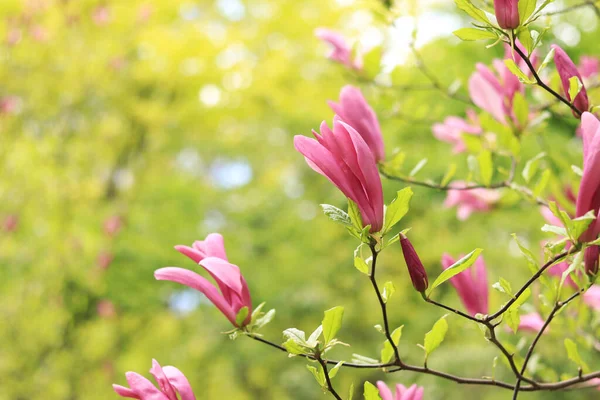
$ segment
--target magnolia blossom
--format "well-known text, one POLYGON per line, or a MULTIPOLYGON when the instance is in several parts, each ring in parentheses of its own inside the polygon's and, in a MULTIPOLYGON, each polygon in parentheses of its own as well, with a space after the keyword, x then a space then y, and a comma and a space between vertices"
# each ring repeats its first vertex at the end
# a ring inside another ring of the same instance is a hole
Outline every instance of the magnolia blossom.
POLYGON ((97 264, 101 269, 105 270, 109 268, 114 259, 114 255, 112 252, 105 250, 101 250, 103 251, 100 251, 97 257, 97 264))
MULTIPOLYGON (((520 320, 518 328, 519 331, 522 331, 535 333, 539 332, 542 328, 545 322, 539 314, 535 312, 534 312, 520 316, 520 320)), ((544 333, 548 331, 547 327, 544 333)))
POLYGON ((18 227, 19 223, 19 219, 18 215, 14 214, 11 214, 6 216, 2 222, 2 230, 5 232, 15 232, 18 227))
POLYGON ((423 395, 424 389, 414 384, 408 388, 401 384, 396 384, 396 390, 394 394, 392 392, 383 381, 377 381, 377 387, 382 400, 423 400, 423 395))
POLYGON ((117 215, 113 215, 106 219, 103 224, 104 231, 107 235, 112 237, 114 236, 119 232, 123 225, 123 218, 117 215))
POLYGON ((596 284, 591 286, 583 295, 583 299, 585 303, 596 311, 600 311, 600 285, 596 284))
POLYGON ((587 78, 591 78, 597 76, 600 72, 600 59, 590 56, 582 56, 580 59, 580 64, 578 69, 584 79, 587 78))
MULTIPOLYGON (((579 217, 584 215, 591 210, 597 215, 600 209, 600 122, 592 113, 584 112, 582 116, 583 154, 583 176, 581 180, 580 187, 576 203, 576 216, 579 217)), ((586 271, 595 274, 598 269, 598 256, 599 250, 598 246, 590 246, 585 251, 585 263, 586 271)), ((600 232, 600 219, 597 218, 579 238, 580 241, 587 242, 595 240, 600 232)))
POLYGON ((228 262, 225 253, 222 236, 218 234, 210 234, 205 241, 196 241, 192 247, 182 246, 175 246, 178 251, 187 256, 206 270, 217 283, 218 289, 206 279, 194 272, 186 269, 175 267, 167 267, 156 270, 154 275, 157 280, 166 280, 176 282, 197 290, 204 294, 221 312, 236 327, 247 325, 251 321, 252 304, 247 284, 240 271, 239 267, 228 262), (241 324, 236 323, 236 318, 240 310, 245 307, 248 311, 247 316, 241 324))
MULTIPOLYGON (((444 204, 446 208, 457 207, 457 218, 462 221, 466 220, 474 212, 486 212, 491 210, 493 205, 498 201, 500 197, 499 193, 494 190, 480 188, 476 189, 464 190, 448 190, 447 196, 444 204)), ((467 184, 460 181, 453 183, 453 187, 460 187, 467 184)))
POLYGON ((407 236, 401 233, 400 236, 400 241, 403 254, 408 270, 413 286, 417 291, 422 293, 428 288, 428 278, 423 265, 419 257, 407 236))
POLYGON ((476 71, 471 76, 468 84, 470 96, 475 104, 490 114, 499 122, 505 124, 511 123, 519 127, 519 122, 513 111, 513 101, 516 93, 524 94, 525 87, 518 79, 506 66, 502 60, 497 59, 492 62, 496 73, 482 63, 476 64, 476 71))
POLYGON ((111 19, 111 15, 109 7, 104 5, 103 5, 96 7, 92 14, 92 18, 95 24, 99 26, 103 26, 107 25, 110 21, 111 19))
POLYGON ((456 116, 450 116, 445 119, 443 123, 437 123, 432 126, 432 130, 434 135, 438 140, 450 143, 454 145, 453 150, 454 153, 460 153, 466 151, 466 146, 463 138, 463 134, 467 134, 478 135, 482 133, 482 129, 478 124, 477 116, 473 110, 468 110, 467 115, 468 119, 466 120, 456 116))
POLYGON ((494 7, 495 13, 499 26, 504 29, 514 29, 518 27, 520 23, 520 19, 519 15, 518 4, 519 0, 494 0, 494 7))
POLYGON ((347 197, 357 204, 361 214, 364 226, 371 225, 371 232, 379 232, 383 225, 383 195, 382 186, 375 158, 366 142, 354 128, 342 121, 339 117, 335 115, 332 130, 323 122, 320 128, 320 134, 312 130, 316 140, 300 135, 294 137, 295 148, 304 156, 308 164, 313 170, 326 177, 347 197))
POLYGON ((345 122, 354 128, 362 137, 371 150, 376 161, 383 161, 385 158, 385 151, 382 134, 377 116, 374 111, 369 105, 359 89, 350 85, 346 85, 341 90, 339 103, 329 101, 328 104, 335 113, 345 122))
POLYGON ((178 400, 178 393, 181 400, 197 400, 187 379, 180 370, 172 366, 161 367, 157 361, 153 360, 150 372, 158 384, 158 388, 153 385, 152 382, 135 372, 127 372, 125 376, 130 388, 113 384, 113 388, 116 393, 122 397, 144 400, 178 400))
POLYGON ((361 70, 362 68, 362 59, 358 56, 352 61, 352 50, 342 35, 334 31, 327 28, 317 28, 314 33, 318 38, 332 46, 332 50, 328 57, 329 59, 343 64, 350 68, 361 70))
MULTIPOLYGON (((474 316, 477 314, 488 314, 488 301, 489 293, 486 267, 482 256, 479 256, 471 268, 461 272, 450 279, 450 283, 453 285, 463 304, 469 313, 474 316)), ((441 263, 444 270, 448 268, 457 261, 448 254, 443 254, 441 263)))
POLYGON ((20 111, 21 107, 21 99, 16 96, 6 96, 1 98, 0 99, 0 116, 4 114, 16 114, 20 111))
MULTIPOLYGON (((551 45, 555 52, 554 56, 554 60, 558 73, 560 77, 564 92, 567 98, 580 112, 586 112, 589 108, 589 101, 582 77, 576 66, 563 49, 557 45, 551 45), (582 84, 583 85, 580 91, 573 101, 569 92, 570 84, 569 80, 573 77, 577 77, 582 84)), ((576 117, 579 116, 574 112, 573 112, 576 117)))

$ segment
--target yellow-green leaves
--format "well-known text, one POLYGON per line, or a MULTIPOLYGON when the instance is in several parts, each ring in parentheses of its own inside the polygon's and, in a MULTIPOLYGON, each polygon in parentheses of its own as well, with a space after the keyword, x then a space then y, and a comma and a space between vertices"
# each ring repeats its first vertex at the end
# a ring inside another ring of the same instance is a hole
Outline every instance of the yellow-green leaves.
POLYGON ((536 6, 537 0, 519 0, 518 7, 519 14, 521 23, 522 24, 526 23, 528 19, 534 12, 536 8, 536 6))
POLYGON ((434 289, 454 276, 458 274, 472 266, 483 250, 478 248, 474 250, 462 258, 457 261, 452 265, 443 271, 436 279, 430 287, 427 293, 427 296, 430 296, 434 289))
POLYGON ((413 190, 409 187, 407 187, 397 192, 396 198, 393 200, 387 208, 385 214, 385 220, 383 229, 383 233, 386 233, 406 215, 409 210, 410 205, 410 201, 413 195, 413 190))
POLYGON ((522 83, 530 84, 534 84, 537 82, 536 81, 528 77, 516 64, 514 60, 510 59, 507 59, 503 61, 507 67, 522 83))
MULTIPOLYGON (((390 361, 394 355, 394 351, 392 345, 386 340, 381 351, 381 362, 386 363, 390 361)), ((391 333, 391 337, 395 345, 397 347, 401 338, 403 326, 400 326, 391 333)))
POLYGON ((577 344, 569 338, 564 339, 564 344, 567 352, 568 358, 572 361, 584 372, 590 369, 589 368, 588 365, 584 362, 580 355, 578 351, 577 344))
POLYGON ((440 346, 443 341, 448 330, 448 324, 446 320, 446 315, 445 315, 437 321, 429 332, 426 333, 424 340, 424 349, 426 354, 426 358, 436 349, 440 346))
POLYGON ((470 16, 476 20, 485 23, 483 24, 491 25, 490 21, 485 12, 478 8, 473 5, 470 0, 455 0, 457 7, 462 10, 470 16))
POLYGON ((333 221, 349 227, 353 227, 352 222, 348 214, 344 211, 332 205, 326 204, 320 204, 321 208, 326 216, 333 221))
POLYGON ((457 30, 452 33, 463 41, 470 41, 487 40, 491 39, 498 40, 498 35, 493 32, 481 29, 471 28, 463 28, 457 30))
POLYGON ((525 301, 531 296, 531 291, 528 287, 511 305, 504 314, 504 318, 510 328, 513 332, 517 331, 520 321, 519 309, 525 301))
POLYGON ((375 47, 365 54, 363 58, 363 72, 368 79, 372 79, 379 73, 381 66, 381 61, 383 53, 381 47, 375 47))
POLYGON ((365 400, 381 400, 378 389, 374 385, 367 381, 367 382, 364 383, 364 391, 363 395, 365 400))
POLYGON ((338 306, 328 310, 324 314, 324 318, 322 322, 323 330, 323 334, 325 345, 329 344, 335 337, 342 325, 342 320, 344 311, 344 307, 338 306))
POLYGON ((572 76, 574 77, 569 78, 569 87, 568 91, 571 101, 574 101, 578 94, 579 94, 583 87, 583 83, 581 81, 577 76, 572 76))

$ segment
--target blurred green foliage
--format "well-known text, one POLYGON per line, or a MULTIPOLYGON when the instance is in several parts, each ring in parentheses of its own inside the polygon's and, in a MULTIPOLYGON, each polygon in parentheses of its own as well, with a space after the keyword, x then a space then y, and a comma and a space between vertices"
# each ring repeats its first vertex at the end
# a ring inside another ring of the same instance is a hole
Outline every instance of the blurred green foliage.
MULTIPOLYGON (((5 220, 0 239, 0 400, 116 399, 110 383, 124 383, 124 371, 147 372, 153 358, 182 370, 202 399, 312 399, 322 395, 302 362, 243 338, 233 342, 220 333, 230 328, 224 318, 200 296, 178 285, 153 280, 153 270, 168 265, 195 267, 171 247, 191 243, 216 230, 224 234, 229 258, 243 269, 256 305, 264 300, 278 315, 263 333, 278 343, 282 330, 294 326, 310 332, 320 323, 323 310, 339 305, 345 306, 345 320, 339 338, 353 347, 333 350, 335 357, 348 359, 353 352, 377 358, 383 338, 372 326, 381 322, 376 300, 366 279, 351 265, 355 240, 320 213, 319 202, 345 206, 345 199, 325 180, 315 175, 292 147, 293 134, 305 134, 333 116, 325 100, 336 99, 341 85, 356 81, 346 70, 325 60, 326 48, 312 33, 319 25, 339 29, 353 39, 364 31, 382 35, 389 46, 412 24, 410 14, 447 16, 461 27, 468 22, 449 1, 432 2, 401 1, 397 31, 388 31, 379 1, 208 0, 194 1, 3 0, 0 9, 0 98, 5 104, 0 119, 0 217, 5 220)), ((518 285, 530 272, 509 237, 514 231, 534 249, 544 236, 538 229, 544 223, 535 205, 509 197, 497 211, 458 222, 454 211, 442 208, 444 193, 416 187, 411 209, 401 228, 412 227, 411 238, 431 276, 439 273, 441 253, 462 254, 481 246, 493 283, 501 276, 518 285)), ((396 147, 407 153, 406 165, 412 166, 425 156, 430 161, 418 175, 441 179, 450 161, 458 164, 458 176, 466 176, 466 156, 451 154, 449 146, 432 138, 430 125, 450 114, 464 115, 465 106, 434 91, 402 91, 359 82, 381 119, 389 158, 396 147)), ((420 364, 423 352, 415 346, 443 313, 425 304, 412 289, 398 247, 387 249, 381 260, 381 281, 392 279, 398 290, 389 303, 392 327, 405 324, 400 348, 407 359, 420 364)), ((430 366, 471 376, 491 375, 494 351, 477 328, 451 316, 446 341, 429 360, 430 366)), ((428 67, 446 85, 462 81, 461 94, 475 63, 501 56, 501 48, 486 49, 481 43, 461 43, 447 34, 421 48, 428 67)), ((580 165, 580 141, 574 137, 575 122, 561 109, 538 134, 524 138, 523 159, 532 158, 543 147, 551 156, 544 166, 568 172, 558 176, 567 185, 574 179, 569 164, 580 165)), ((353 380, 358 389, 364 379, 425 385, 427 399, 453 399, 466 392, 474 398, 499 399, 508 395, 497 389, 464 387, 426 376, 342 370, 335 381, 343 394, 353 380)), ((575 29, 581 40, 569 54, 599 54, 597 19, 582 10, 560 18, 560 29, 575 29)), ((574 377, 559 338, 549 334, 540 348, 543 363, 574 377)), ((409 55, 407 63, 394 72, 400 83, 428 82, 409 55)), ((597 398, 592 392, 522 395, 522 399, 597 398)), ((461 307, 449 284, 442 286, 435 296, 448 303, 461 307)), ((387 201, 405 185, 385 181, 387 201)), ((580 350, 592 368, 600 366, 599 358, 580 350)), ((499 362, 495 376, 510 379, 509 371, 499 362)), ((502 294, 492 292, 492 309, 503 303, 502 294)), ((503 331, 502 339, 516 346, 518 341, 503 331)))

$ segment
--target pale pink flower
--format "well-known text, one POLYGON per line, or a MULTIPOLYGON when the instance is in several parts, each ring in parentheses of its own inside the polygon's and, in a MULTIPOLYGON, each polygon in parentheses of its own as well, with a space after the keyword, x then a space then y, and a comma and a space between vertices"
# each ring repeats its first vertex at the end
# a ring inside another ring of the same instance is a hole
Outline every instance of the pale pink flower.
POLYGON ((393 393, 383 381, 377 381, 377 387, 382 400, 422 400, 423 396, 424 388, 418 386, 414 384, 408 388, 401 384, 397 384, 395 393, 393 393))
POLYGON ((147 379, 135 372, 127 372, 125 375, 129 388, 119 385, 113 384, 113 388, 116 393, 122 397, 144 400, 178 400, 177 394, 179 394, 181 400, 197 400, 188 381, 181 371, 174 367, 170 366, 161 367, 157 361, 153 359, 153 364, 150 372, 158 384, 158 389, 147 379))
POLYGON ((591 286, 583 295, 583 299, 585 303, 596 311, 600 311, 600 285, 596 284, 591 286))
MULTIPOLYGON (((495 203, 500 199, 500 195, 497 191, 489 189, 479 188, 478 189, 462 190, 448 190, 444 206, 448 208, 453 207, 457 207, 457 218, 462 221, 468 219, 473 212, 486 212, 490 211, 495 203)), ((461 181, 457 181, 452 184, 453 187, 460 187, 467 184, 461 181)))
POLYGON ((116 310, 114 305, 111 301, 107 300, 102 300, 98 302, 97 307, 97 312, 100 317, 105 318, 111 318, 115 316, 116 316, 116 310))
POLYGON ((368 145, 356 130, 335 116, 332 131, 324 121, 320 128, 320 134, 312 130, 316 140, 300 135, 294 137, 295 148, 304 156, 309 166, 318 173, 326 177, 347 197, 357 204, 361 214, 364 226, 371 225, 371 232, 379 232, 383 225, 383 194, 381 181, 375 158, 368 145))
MULTIPOLYGON (((542 328, 545 322, 537 312, 533 312, 528 314, 522 315, 520 317, 520 322, 518 328, 519 331, 522 331, 535 333, 539 332, 542 328)), ((548 331, 547 327, 544 333, 545 335, 548 331)))
MULTIPOLYGON (((582 120, 581 124, 583 137, 583 175, 581 182, 576 204, 576 217, 582 216, 592 209, 597 217, 600 209, 600 121, 592 113, 584 112, 582 116, 582 120)), ((590 246, 585 251, 585 258, 586 270, 590 273, 595 274, 598 270, 598 256, 599 250, 598 246, 590 246)), ((597 218, 579 238, 580 241, 587 242, 595 240, 600 232, 600 218, 597 218)))
POLYGON ((21 98, 14 96, 6 96, 1 98, 0 99, 0 116, 5 115, 16 114, 20 112, 21 108, 21 98))
POLYGON ((450 116, 445 119, 443 123, 437 123, 432 126, 432 130, 434 135, 438 140, 450 143, 454 145, 453 150, 454 153, 460 153, 466 151, 466 145, 463 139, 463 134, 479 135, 483 132, 477 121, 476 116, 472 110, 468 110, 469 121, 456 116, 450 116))
POLYGON ((382 134, 377 116, 373 109, 370 107, 359 88, 349 85, 347 85, 342 88, 340 95, 340 102, 336 103, 332 101, 327 101, 330 108, 345 122, 352 127, 359 133, 371 150, 377 162, 385 160, 385 151, 382 134))
POLYGON ((45 27, 38 25, 36 25, 31 28, 30 33, 33 39, 38 42, 47 42, 49 39, 49 35, 48 31, 45 27))
POLYGON ((580 59, 580 63, 578 68, 583 78, 591 78, 598 75, 600 72, 600 59, 590 56, 582 56, 580 59))
POLYGON ((317 28, 314 33, 318 38, 332 46, 332 50, 328 56, 329 59, 343 64, 350 68, 359 70, 362 69, 362 60, 360 56, 358 56, 352 61, 352 50, 344 37, 339 33, 327 28, 317 28))
POLYGON ((98 254, 97 259, 97 263, 100 268, 104 270, 108 269, 112 262, 113 262, 114 256, 111 252, 104 250, 98 254))
POLYGON ((101 5, 101 6, 96 7, 92 14, 92 18, 95 24, 99 26, 103 26, 107 25, 110 21, 111 20, 111 16, 109 7, 105 5, 101 5))
POLYGON ((18 215, 14 214, 10 214, 5 217, 2 223, 2 230, 6 232, 15 232, 18 227, 19 223, 19 219, 18 215))
POLYGON ((238 266, 228 262, 225 253, 222 236, 218 234, 210 234, 205 241, 196 241, 192 247, 182 246, 175 246, 178 251, 187 256, 206 270, 217 283, 218 289, 206 279, 194 272, 186 269, 174 267, 167 267, 156 270, 154 275, 157 280, 166 280, 176 282, 197 290, 204 294, 234 326, 239 327, 236 318, 241 309, 245 307, 249 311, 241 326, 247 325, 251 321, 252 302, 246 281, 242 275, 238 266))
POLYGON ((106 235, 113 237, 120 231, 123 225, 123 218, 117 215, 113 215, 106 219, 103 224, 103 228, 106 235))
MULTIPOLYGON (((456 275, 450 279, 450 282, 455 289, 461 301, 469 313, 473 316, 477 314, 488 314, 488 304, 489 292, 487 274, 487 270, 482 256, 479 256, 472 267, 456 275)), ((441 263, 444 270, 448 268, 457 261, 448 254, 443 254, 441 263)), ((465 255, 460 255, 461 258, 465 255)))

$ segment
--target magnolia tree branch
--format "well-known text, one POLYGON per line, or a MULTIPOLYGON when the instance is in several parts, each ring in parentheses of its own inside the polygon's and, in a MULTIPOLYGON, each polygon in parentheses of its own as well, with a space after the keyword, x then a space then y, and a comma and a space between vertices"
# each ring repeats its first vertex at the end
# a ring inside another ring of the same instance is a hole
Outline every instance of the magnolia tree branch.
POLYGON ((369 275, 370 280, 377 297, 381 310, 384 326, 384 331, 386 338, 390 344, 394 352, 395 362, 401 362, 399 352, 397 347, 393 340, 389 326, 387 311, 387 307, 386 303, 383 298, 378 286, 376 279, 376 267, 378 252, 375 248, 375 246, 372 242, 369 246, 371 250, 372 256, 372 262, 371 271, 369 275))
POLYGON ((556 99, 570 107, 573 112, 578 116, 581 116, 582 112, 575 107, 569 100, 562 96, 547 85, 542 81, 528 56, 517 46, 513 46, 515 52, 520 55, 525 62, 537 83, 538 87, 539 86, 555 97, 556 99))
POLYGON ((519 393, 521 382, 523 378, 529 361, 539 340, 556 315, 561 309, 572 301, 584 292, 588 288, 584 288, 576 292, 564 301, 557 301, 554 306, 552 310, 549 314, 540 330, 537 334, 529 347, 523 362, 519 377, 518 375, 517 380, 513 393, 513 400, 517 399, 519 393))
POLYGON ((587 7, 591 7, 599 18, 600 16, 600 10, 596 4, 594 0, 589 0, 582 3, 570 6, 560 10, 548 12, 542 14, 539 16, 551 16, 563 14, 582 8, 587 7))
POLYGON ((327 366, 327 364, 320 356, 316 358, 323 370, 328 389, 328 390, 336 399, 341 400, 343 399, 338 395, 338 394, 333 387, 329 374, 327 366))

